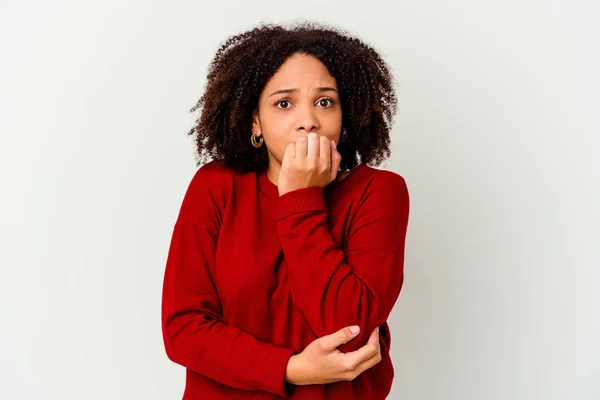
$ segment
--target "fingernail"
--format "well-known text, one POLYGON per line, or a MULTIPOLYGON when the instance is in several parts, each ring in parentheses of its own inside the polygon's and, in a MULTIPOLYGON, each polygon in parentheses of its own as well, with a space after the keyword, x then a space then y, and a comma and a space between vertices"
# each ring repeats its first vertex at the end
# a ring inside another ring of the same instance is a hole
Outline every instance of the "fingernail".
POLYGON ((354 335, 358 334, 360 330, 359 326, 352 326, 349 328, 351 333, 354 335))
POLYGON ((376 332, 379 333, 379 327, 376 327, 376 332))
POLYGON ((337 148, 336 144, 334 140, 332 140, 332 144, 335 151, 337 148))

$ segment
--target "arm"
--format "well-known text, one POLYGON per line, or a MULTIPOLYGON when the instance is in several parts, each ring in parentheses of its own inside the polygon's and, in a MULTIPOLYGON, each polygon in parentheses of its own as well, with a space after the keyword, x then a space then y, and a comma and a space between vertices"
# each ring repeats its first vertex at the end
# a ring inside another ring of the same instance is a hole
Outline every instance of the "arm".
POLYGON ((163 290, 162 313, 163 339, 168 357, 174 362, 230 387, 247 390, 260 390, 287 397, 284 385, 284 379, 287 364, 294 350, 279 347, 258 340, 247 333, 222 321, 218 297, 207 270, 207 264, 213 262, 215 253, 214 238, 205 230, 189 222, 180 219, 176 222, 166 268, 163 290))
MULTIPOLYGON (((162 326, 164 343, 167 355, 174 362, 225 385, 239 389, 264 391, 287 397, 284 381, 287 364, 294 351, 262 342, 251 335, 224 322, 222 318, 220 304, 210 273, 215 261, 216 241, 213 233, 218 214, 211 211, 211 203, 202 189, 190 188, 174 228, 165 271, 162 299, 162 326), (199 200, 204 207, 188 207, 187 204, 197 204, 199 200)), ((202 188, 208 185, 204 180, 200 185, 192 184, 202 188)))
POLYGON ((372 180, 352 222, 344 251, 333 241, 328 224, 328 214, 322 187, 311 187, 292 191, 280 196, 278 206, 278 232, 289 271, 292 298, 316 334, 320 337, 346 326, 357 324, 361 329, 359 337, 340 348, 344 352, 353 351, 366 343, 370 333, 386 321, 400 292, 403 280, 404 246, 409 214, 409 195, 404 178, 389 172, 372 180))

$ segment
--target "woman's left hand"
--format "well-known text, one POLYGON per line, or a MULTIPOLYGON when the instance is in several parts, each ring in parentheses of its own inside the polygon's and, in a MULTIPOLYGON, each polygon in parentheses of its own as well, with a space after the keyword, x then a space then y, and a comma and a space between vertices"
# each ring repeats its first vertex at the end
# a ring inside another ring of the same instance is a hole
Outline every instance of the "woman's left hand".
POLYGON ((341 162, 341 156, 337 149, 334 141, 315 133, 311 133, 306 136, 301 136, 294 142, 288 144, 285 151, 279 176, 278 183, 278 190, 280 196, 291 191, 311 187, 324 187, 336 179, 338 170, 341 162))

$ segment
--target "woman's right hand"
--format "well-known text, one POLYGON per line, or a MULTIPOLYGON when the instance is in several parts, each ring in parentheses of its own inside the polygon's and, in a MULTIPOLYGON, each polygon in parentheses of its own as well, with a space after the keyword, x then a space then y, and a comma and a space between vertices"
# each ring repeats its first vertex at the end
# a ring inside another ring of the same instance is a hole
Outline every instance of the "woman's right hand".
POLYGON ((337 347, 357 337, 360 329, 356 326, 346 328, 332 334, 317 339, 307 346, 303 352, 292 356, 287 365, 285 377, 286 382, 297 385, 326 384, 341 381, 351 381, 361 373, 377 364, 381 359, 378 328, 372 333, 366 345, 355 351, 343 354, 337 347))

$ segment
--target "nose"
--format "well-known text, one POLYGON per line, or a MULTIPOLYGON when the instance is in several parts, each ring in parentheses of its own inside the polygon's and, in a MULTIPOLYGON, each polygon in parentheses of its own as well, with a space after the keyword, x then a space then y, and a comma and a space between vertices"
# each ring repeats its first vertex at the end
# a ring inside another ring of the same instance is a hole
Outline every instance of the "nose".
POLYGON ((302 133, 306 134, 315 131, 319 128, 319 123, 314 110, 313 107, 299 107, 298 112, 298 119, 296 125, 297 125, 296 129, 299 131, 305 131, 302 133))

